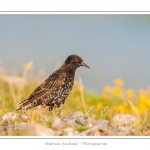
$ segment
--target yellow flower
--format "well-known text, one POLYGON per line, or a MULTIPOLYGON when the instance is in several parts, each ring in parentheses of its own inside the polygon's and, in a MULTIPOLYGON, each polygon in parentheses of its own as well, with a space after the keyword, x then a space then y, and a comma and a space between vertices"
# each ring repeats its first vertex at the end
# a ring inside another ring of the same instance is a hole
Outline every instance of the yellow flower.
POLYGON ((97 109, 98 112, 102 107, 102 103, 100 102, 99 102, 96 109, 97 109))
POLYGON ((0 108, 0 114, 2 114, 2 110, 0 108))
POLYGON ((106 100, 110 97, 104 92, 102 94, 102 98, 106 100))
POLYGON ((147 99, 146 103, 149 107, 150 105, 150 99, 147 99))
POLYGON ((122 79, 118 78, 114 79, 114 81, 115 85, 120 86, 122 86, 124 83, 122 79))
POLYGON ((115 109, 116 112, 121 113, 125 112, 125 109, 122 105, 118 105, 115 109))
POLYGON ((76 87, 78 83, 77 80, 74 80, 74 82, 73 86, 76 87))
POLYGON ((130 110, 129 109, 124 109, 124 113, 128 113, 126 114, 130 113, 130 110))
POLYGON ((137 128, 139 125, 139 121, 137 120, 134 122, 136 126, 137 128))
POLYGON ((108 85, 107 85, 104 87, 104 91, 109 92, 111 89, 112 88, 108 85))
POLYGON ((82 86, 81 84, 78 88, 78 92, 81 93, 83 92, 84 88, 83 84, 82 86))
POLYGON ((118 88, 114 87, 116 88, 113 88, 113 91, 112 91, 114 95, 121 95, 122 91, 118 88))
POLYGON ((129 111, 131 114, 135 114, 135 111, 131 108, 130 107, 129 111))
POLYGON ((147 99, 146 95, 143 91, 141 94, 140 92, 139 99, 140 99, 140 103, 145 103, 147 99))
POLYGON ((29 62, 24 64, 24 69, 27 70, 32 70, 33 66, 33 61, 31 61, 29 62))
POLYGON ((129 89, 128 91, 127 89, 127 93, 128 97, 132 98, 134 96, 134 92, 133 91, 129 89))
POLYGON ((145 104, 141 103, 138 104, 138 109, 140 113, 145 114, 147 107, 145 104))

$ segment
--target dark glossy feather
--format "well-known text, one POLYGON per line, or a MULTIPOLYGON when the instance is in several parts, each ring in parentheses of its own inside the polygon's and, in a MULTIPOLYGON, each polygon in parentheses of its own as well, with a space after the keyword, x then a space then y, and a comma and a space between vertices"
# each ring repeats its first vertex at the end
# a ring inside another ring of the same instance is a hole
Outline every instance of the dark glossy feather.
POLYGON ((20 105, 18 109, 16 110, 26 110, 31 108, 35 106, 42 105, 42 107, 46 107, 47 106, 52 110, 54 106, 59 107, 60 107, 60 105, 64 103, 65 100, 69 94, 72 88, 74 79, 75 71, 79 66, 83 66, 80 64, 84 64, 85 65, 80 57, 76 55, 72 55, 68 57, 62 67, 56 71, 46 79, 43 83, 38 86, 28 98, 18 104, 20 105))

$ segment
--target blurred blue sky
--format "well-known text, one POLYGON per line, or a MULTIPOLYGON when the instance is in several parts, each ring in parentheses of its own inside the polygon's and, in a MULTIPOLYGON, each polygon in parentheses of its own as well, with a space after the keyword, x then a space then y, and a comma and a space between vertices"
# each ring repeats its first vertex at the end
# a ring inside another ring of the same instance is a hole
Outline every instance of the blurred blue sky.
POLYGON ((100 85, 113 84, 113 79, 117 77, 121 78, 125 83, 125 88, 146 88, 150 83, 150 15, 98 15, 51 15, 53 14, 45 15, 14 15, 0 15, 0 60, 2 60, 2 65, 9 70, 17 70, 20 74, 23 70, 23 64, 31 60, 34 60, 34 72, 37 73, 38 68, 44 68, 46 71, 46 76, 50 75, 54 70, 54 61, 59 60, 61 64, 65 61, 66 57, 71 54, 77 54, 83 59, 85 63, 91 67, 91 70, 80 67, 76 73, 76 80, 80 75, 83 79, 83 83, 88 90, 99 92, 101 88, 100 85), (100 75, 100 81, 98 78, 100 75))

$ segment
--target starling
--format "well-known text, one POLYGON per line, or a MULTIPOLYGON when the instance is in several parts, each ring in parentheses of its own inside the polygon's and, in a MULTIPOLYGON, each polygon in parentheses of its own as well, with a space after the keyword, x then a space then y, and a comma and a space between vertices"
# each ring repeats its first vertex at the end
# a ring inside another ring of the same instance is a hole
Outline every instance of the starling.
POLYGON ((62 105, 60 104, 64 104, 65 100, 69 94, 72 89, 74 81, 75 72, 78 67, 83 66, 87 68, 91 68, 90 67, 86 65, 80 57, 76 55, 70 55, 66 60, 63 65, 46 79, 43 83, 39 85, 29 97, 23 101, 19 103, 19 108, 16 110, 27 110, 33 107, 40 105, 44 108, 47 106, 49 107, 49 110, 53 110, 54 107, 58 107, 58 108, 62 105))

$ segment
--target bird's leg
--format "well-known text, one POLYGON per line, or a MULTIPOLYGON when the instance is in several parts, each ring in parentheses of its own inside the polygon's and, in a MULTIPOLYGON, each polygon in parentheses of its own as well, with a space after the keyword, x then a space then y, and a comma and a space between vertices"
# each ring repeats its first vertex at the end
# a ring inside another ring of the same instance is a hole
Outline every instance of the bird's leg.
POLYGON ((41 110, 41 115, 43 116, 45 112, 46 105, 42 104, 44 105, 41 105, 42 109, 41 110))
POLYGON ((63 109, 58 108, 58 111, 57 116, 60 117, 61 111, 63 109))
POLYGON ((57 111, 58 111, 57 116, 60 117, 61 116, 60 113, 61 115, 62 106, 60 107, 59 105, 57 111))
POLYGON ((52 115, 52 107, 50 105, 49 110, 50 115, 52 115))

